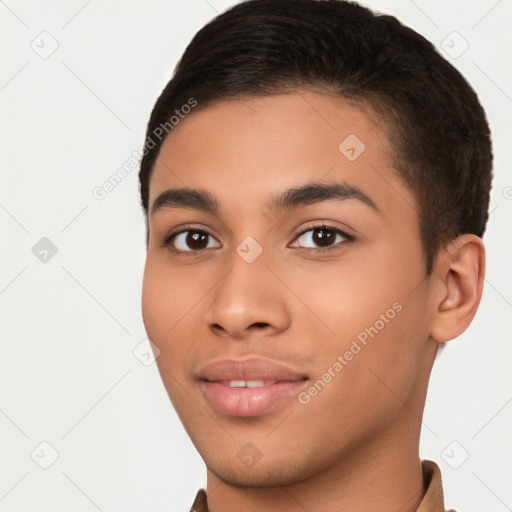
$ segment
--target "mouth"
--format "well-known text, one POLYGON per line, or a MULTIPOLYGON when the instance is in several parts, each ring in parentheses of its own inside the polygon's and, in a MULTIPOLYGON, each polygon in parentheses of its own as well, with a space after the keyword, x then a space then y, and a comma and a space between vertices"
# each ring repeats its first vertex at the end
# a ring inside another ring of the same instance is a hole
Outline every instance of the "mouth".
POLYGON ((296 395, 305 384, 305 380, 295 381, 271 381, 255 380, 247 381, 233 380, 231 381, 202 381, 202 388, 208 401, 217 411, 227 415, 244 417, 261 415, 267 413, 286 400, 296 395))
POLYGON ((246 360, 223 360, 205 366, 200 373, 201 388, 207 401, 216 411, 229 416, 245 417, 262 415, 274 410, 278 407, 282 406, 300 391, 306 384, 308 377, 301 372, 268 360, 256 359, 246 360))

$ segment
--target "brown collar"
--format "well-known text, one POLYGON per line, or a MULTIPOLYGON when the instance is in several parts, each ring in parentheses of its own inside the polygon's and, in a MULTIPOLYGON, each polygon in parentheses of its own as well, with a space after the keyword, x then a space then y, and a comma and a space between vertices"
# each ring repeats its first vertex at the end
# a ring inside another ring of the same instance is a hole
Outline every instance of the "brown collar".
MULTIPOLYGON (((441 473, 437 464, 429 460, 422 460, 422 472, 426 491, 420 504, 416 512, 455 512, 454 510, 446 511, 444 505, 441 473)), ((209 512, 208 507, 206 490, 200 489, 197 494, 190 512, 209 512)))

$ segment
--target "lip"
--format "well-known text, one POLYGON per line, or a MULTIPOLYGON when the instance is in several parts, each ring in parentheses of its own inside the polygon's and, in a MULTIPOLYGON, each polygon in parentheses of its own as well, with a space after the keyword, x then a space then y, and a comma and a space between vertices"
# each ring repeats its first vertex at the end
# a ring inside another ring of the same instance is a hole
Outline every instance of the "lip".
POLYGON ((226 359, 209 363, 200 370, 199 375, 202 390, 209 404, 219 412, 227 415, 244 417, 261 415, 267 413, 297 394, 301 388, 305 386, 308 377, 303 372, 270 360, 257 358, 251 358, 243 360, 226 359), (229 381, 265 381, 262 386, 254 387, 229 387, 229 381))

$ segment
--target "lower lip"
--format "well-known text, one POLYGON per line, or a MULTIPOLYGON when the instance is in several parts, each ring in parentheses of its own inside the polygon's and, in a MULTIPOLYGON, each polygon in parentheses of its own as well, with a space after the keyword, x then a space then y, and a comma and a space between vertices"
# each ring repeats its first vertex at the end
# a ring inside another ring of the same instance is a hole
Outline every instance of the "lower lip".
POLYGON ((285 400, 297 394, 301 388, 305 386, 305 381, 282 381, 274 384, 251 388, 240 388, 230 387, 216 382, 202 381, 202 388, 209 402, 216 410, 227 415, 244 417, 261 415, 273 409, 285 400))

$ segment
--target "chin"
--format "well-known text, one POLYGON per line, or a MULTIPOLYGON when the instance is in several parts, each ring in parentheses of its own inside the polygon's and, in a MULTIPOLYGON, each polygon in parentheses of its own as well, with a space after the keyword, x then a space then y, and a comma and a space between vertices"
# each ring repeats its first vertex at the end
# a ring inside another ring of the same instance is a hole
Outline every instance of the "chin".
POLYGON ((264 463, 264 457, 252 467, 246 467, 236 458, 232 460, 214 464, 207 463, 207 468, 219 479, 230 486, 244 488, 280 487, 294 484, 306 479, 315 473, 311 464, 309 464, 306 456, 302 454, 301 459, 283 460, 282 459, 264 463))

